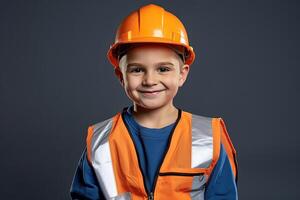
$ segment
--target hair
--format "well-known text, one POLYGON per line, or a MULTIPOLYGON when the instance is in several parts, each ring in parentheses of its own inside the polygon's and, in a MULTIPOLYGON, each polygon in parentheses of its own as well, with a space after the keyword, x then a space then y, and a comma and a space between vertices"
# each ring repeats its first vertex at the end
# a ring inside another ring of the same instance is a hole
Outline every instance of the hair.
MULTIPOLYGON (((184 47, 176 45, 162 44, 167 47, 168 47, 173 50, 176 54, 179 61, 179 63, 180 69, 181 69, 185 62, 186 52, 184 47)), ((119 46, 115 51, 116 54, 119 61, 120 61, 123 56, 126 55, 129 50, 135 47, 140 46, 146 43, 139 43, 137 44, 124 44, 119 46)))

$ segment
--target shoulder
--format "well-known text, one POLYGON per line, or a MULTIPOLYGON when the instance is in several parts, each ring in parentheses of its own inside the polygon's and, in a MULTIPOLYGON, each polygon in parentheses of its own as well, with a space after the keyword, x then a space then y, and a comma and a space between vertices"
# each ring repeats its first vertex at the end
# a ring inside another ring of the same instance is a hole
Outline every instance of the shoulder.
POLYGON ((225 120, 221 117, 211 116, 207 116, 189 113, 191 114, 192 124, 193 129, 194 127, 201 130, 206 130, 206 132, 210 132, 213 136, 217 143, 223 143, 227 149, 231 148, 233 152, 234 151, 235 153, 235 150, 232 143, 228 132, 226 127, 225 120))
POLYGON ((190 116, 190 117, 192 121, 193 122, 197 124, 198 123, 200 123, 202 125, 210 125, 214 124, 212 125, 220 124, 225 121, 221 118, 222 117, 216 116, 200 115, 200 114, 187 111, 182 111, 183 115, 190 116))
POLYGON ((108 140, 109 134, 111 133, 111 129, 112 130, 116 120, 121 117, 121 112, 120 112, 116 114, 115 115, 108 118, 99 122, 97 122, 88 126, 87 136, 86 137, 87 155, 89 162, 91 159, 91 155, 93 147, 100 145, 98 144, 103 144, 107 142, 108 140))
POLYGON ((116 114, 105 119, 104 120, 93 123, 88 126, 88 135, 97 135, 101 134, 102 135, 110 131, 115 121, 122 115, 121 112, 116 113, 116 114))
POLYGON ((98 133, 98 134, 104 130, 107 130, 111 128, 113 121, 115 117, 116 116, 112 116, 108 118, 101 121, 96 122, 96 123, 89 125, 88 130, 89 128, 89 132, 92 132, 94 134, 98 133))
POLYGON ((117 113, 113 114, 115 115, 111 115, 111 116, 106 118, 101 121, 95 122, 96 123, 92 123, 88 126, 88 130, 89 134, 90 132, 94 134, 98 134, 104 131, 106 131, 111 128, 114 122, 122 116, 122 111, 117 113))

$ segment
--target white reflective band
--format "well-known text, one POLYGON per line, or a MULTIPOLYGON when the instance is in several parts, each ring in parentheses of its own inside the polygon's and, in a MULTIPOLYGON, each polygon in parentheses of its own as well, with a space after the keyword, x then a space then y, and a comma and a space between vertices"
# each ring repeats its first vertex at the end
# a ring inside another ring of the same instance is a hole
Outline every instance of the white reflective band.
POLYGON ((204 200, 205 186, 206 181, 206 177, 205 175, 202 175, 198 176, 194 176, 192 185, 192 189, 190 193, 191 199, 192 200, 204 200))
POLYGON ((131 193, 127 192, 125 193, 124 193, 116 197, 113 197, 109 199, 111 200, 131 200, 131 193))
POLYGON ((192 168, 205 168, 209 167, 212 161, 213 155, 213 143, 212 122, 212 118, 196 115, 192 114, 192 149, 191 162, 192 168))
MULTIPOLYGON (((94 125, 94 131, 91 146, 91 158, 92 164, 102 191, 106 199, 120 199, 115 197, 119 196, 118 195, 114 172, 113 169, 113 165, 111 155, 108 138, 109 134, 111 131, 113 120, 112 118, 109 119, 94 125)), ((125 198, 119 198, 121 199, 128 200, 125 198)))

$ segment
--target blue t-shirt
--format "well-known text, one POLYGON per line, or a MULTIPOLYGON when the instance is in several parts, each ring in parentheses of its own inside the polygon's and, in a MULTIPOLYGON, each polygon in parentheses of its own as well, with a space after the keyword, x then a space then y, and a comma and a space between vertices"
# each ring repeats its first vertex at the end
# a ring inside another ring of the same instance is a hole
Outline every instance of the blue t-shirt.
MULTIPOLYGON (((139 125, 134 119, 132 115, 132 106, 127 108, 123 114, 124 120, 129 130, 136 148, 141 168, 144 178, 146 187, 149 192, 152 189, 157 171, 164 157, 165 152, 167 148, 169 136, 174 127, 175 123, 169 125, 160 129, 147 128, 139 125)), ((228 199, 233 200, 237 199, 237 189, 235 180, 226 152, 221 144, 219 160, 212 173, 205 192, 205 199, 209 200, 228 199)), ((88 162, 86 153, 86 149, 85 149, 78 164, 78 166, 74 176, 70 191, 72 199, 105 199, 97 180, 93 169, 88 162)))

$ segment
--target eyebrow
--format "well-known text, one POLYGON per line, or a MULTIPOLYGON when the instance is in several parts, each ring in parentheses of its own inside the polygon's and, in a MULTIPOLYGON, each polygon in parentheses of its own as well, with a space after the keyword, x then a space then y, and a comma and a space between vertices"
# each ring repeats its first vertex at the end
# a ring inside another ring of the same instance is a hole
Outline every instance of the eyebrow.
MULTIPOLYGON (((140 66, 145 67, 145 65, 141 63, 129 63, 127 66, 127 68, 129 68, 133 66, 140 66)), ((160 62, 155 64, 156 65, 169 65, 174 66, 174 64, 170 62, 160 62)))

